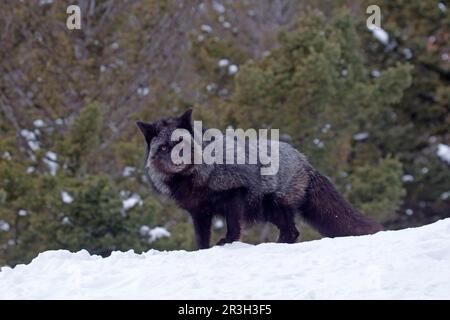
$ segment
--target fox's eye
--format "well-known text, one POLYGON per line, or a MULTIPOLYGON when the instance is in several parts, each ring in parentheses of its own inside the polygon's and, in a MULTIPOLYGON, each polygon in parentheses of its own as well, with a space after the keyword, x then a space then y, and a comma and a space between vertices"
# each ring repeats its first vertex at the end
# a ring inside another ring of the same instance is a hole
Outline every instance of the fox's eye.
POLYGON ((168 146, 166 145, 162 145, 160 148, 160 150, 164 152, 168 150, 168 146))

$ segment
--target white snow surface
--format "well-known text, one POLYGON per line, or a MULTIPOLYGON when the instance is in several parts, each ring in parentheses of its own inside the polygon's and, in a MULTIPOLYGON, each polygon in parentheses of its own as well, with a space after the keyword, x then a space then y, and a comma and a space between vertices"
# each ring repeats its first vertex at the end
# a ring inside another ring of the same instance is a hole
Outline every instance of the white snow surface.
POLYGON ((374 37, 379 41, 385 45, 387 45, 389 42, 389 35, 384 29, 377 27, 372 27, 371 30, 374 37))
POLYGON ((156 241, 162 238, 167 238, 171 236, 170 232, 166 229, 162 227, 156 227, 152 229, 148 226, 147 225, 143 225, 142 227, 141 225, 140 232, 141 236, 149 238, 148 239, 149 243, 155 242, 156 241))
POLYGON ((436 299, 450 299, 450 218, 423 227, 398 231, 388 231, 368 236, 338 238, 291 244, 266 243, 255 246, 238 242, 230 245, 192 252, 180 251, 162 252, 154 250, 139 255, 132 252, 115 252, 109 257, 91 256, 86 250, 74 254, 64 250, 43 252, 28 265, 19 265, 14 268, 2 267, 0 274, 0 299, 436 299))
POLYGON ((223 14, 226 10, 225 8, 221 3, 217 2, 213 2, 213 7, 215 11, 221 14, 223 14))
POLYGON ((450 146, 443 144, 439 144, 438 147, 437 153, 438 157, 439 157, 444 161, 450 164, 450 146))
POLYGON ((231 64, 228 68, 228 71, 229 75, 233 75, 237 73, 239 69, 237 65, 232 64, 232 66, 231 64))
POLYGON ((150 243, 151 242, 153 242, 162 238, 167 238, 171 236, 170 232, 169 232, 164 228, 160 227, 156 227, 156 228, 150 230, 148 234, 150 243))
POLYGON ((38 119, 34 121, 33 124, 36 128, 41 128, 45 127, 45 123, 42 119, 38 119))
POLYGON ((201 29, 203 32, 210 33, 213 31, 211 26, 205 24, 201 26, 201 29))
POLYGON ((26 129, 22 129, 20 133, 22 137, 24 137, 27 141, 29 146, 32 151, 36 151, 40 149, 40 145, 38 141, 37 142, 37 137, 35 133, 26 129))
POLYGON ((71 204, 74 200, 74 199, 69 193, 65 191, 61 191, 61 198, 63 202, 67 204, 71 204))
POLYGON ((132 196, 122 202, 123 204, 123 209, 125 210, 129 210, 136 206, 136 205, 141 204, 143 203, 141 198, 140 195, 136 194, 133 194, 132 196))
POLYGON ((1 220, 0 221, 0 231, 8 232, 10 230, 10 226, 9 223, 5 222, 7 221, 1 220))
POLYGON ((24 217, 28 215, 28 211, 21 209, 23 210, 19 210, 18 213, 19 216, 24 217))
POLYGON ((414 181, 414 176, 413 176, 409 174, 405 175, 402 176, 402 181, 405 182, 410 182, 414 181))
POLYGON ((365 132, 359 132, 361 133, 357 133, 353 135, 353 139, 356 141, 362 141, 368 138, 369 137, 369 133, 365 132))
POLYGON ((127 166, 126 166, 123 171, 122 176, 125 177, 130 177, 135 173, 136 169, 135 167, 127 166))
POLYGON ((46 152, 46 156, 43 160, 43 161, 48 167, 50 171, 51 175, 55 176, 58 170, 59 166, 57 162, 58 158, 58 155, 55 153, 51 151, 46 152))
POLYGON ((225 59, 220 59, 218 63, 218 66, 222 68, 223 67, 225 67, 229 65, 229 60, 224 58, 225 59))

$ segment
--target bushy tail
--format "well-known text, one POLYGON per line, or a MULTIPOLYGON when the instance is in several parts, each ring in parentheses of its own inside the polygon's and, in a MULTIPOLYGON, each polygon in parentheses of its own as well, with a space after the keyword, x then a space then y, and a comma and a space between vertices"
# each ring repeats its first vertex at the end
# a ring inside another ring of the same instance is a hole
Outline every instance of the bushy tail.
POLYGON ((373 220, 361 214, 355 209, 342 197, 329 180, 318 172, 314 171, 311 176, 307 191, 305 203, 301 206, 301 213, 306 222, 316 229, 324 236, 329 237, 352 236, 370 234, 383 230, 382 226, 373 220))

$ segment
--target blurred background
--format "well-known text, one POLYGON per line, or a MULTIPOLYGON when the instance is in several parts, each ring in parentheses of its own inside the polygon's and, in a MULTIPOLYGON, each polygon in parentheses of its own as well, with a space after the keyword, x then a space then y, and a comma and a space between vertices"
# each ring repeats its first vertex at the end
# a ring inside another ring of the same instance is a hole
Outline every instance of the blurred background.
MULTIPOLYGON (((149 121, 179 113, 193 106, 195 119, 204 121, 210 127, 279 128, 282 135, 308 156, 311 163, 331 178, 348 200, 361 211, 383 223, 390 230, 427 224, 450 216, 450 70, 449 66, 450 6, 446 1, 417 0, 377 1, 248 0, 236 1, 129 0, 31 1, 1 0, 0 9, 0 266, 27 263, 40 252, 54 249, 81 250, 105 256, 115 250, 158 250, 195 249, 193 230, 188 216, 167 199, 154 195, 142 175, 146 145, 134 122, 139 119, 149 121), (82 30, 68 30, 66 9, 72 3, 81 7, 82 30), (381 7, 381 29, 368 30, 366 8, 372 4, 381 7)), ((242 240, 251 243, 276 240, 276 230, 268 225, 257 225, 246 229, 242 240)), ((299 221, 302 242, 321 237, 299 221)), ((218 218, 214 223, 214 241, 225 231, 224 222, 218 218)))

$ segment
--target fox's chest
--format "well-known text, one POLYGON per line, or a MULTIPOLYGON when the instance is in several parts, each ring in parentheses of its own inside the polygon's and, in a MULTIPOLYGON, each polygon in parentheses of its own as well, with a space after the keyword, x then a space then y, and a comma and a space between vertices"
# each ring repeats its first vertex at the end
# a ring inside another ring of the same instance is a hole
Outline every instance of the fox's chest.
POLYGON ((192 212, 201 211, 206 211, 210 210, 211 206, 211 194, 208 188, 195 186, 191 181, 185 180, 178 180, 170 182, 168 185, 171 195, 180 207, 184 209, 192 212))

